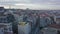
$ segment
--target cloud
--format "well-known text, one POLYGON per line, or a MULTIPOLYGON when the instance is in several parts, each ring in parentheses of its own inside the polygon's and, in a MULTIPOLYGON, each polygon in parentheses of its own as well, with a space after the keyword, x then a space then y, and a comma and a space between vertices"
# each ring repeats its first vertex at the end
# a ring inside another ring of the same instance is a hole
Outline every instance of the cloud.
POLYGON ((29 0, 0 0, 0 3, 7 3, 5 4, 10 3, 29 3, 31 1, 29 0))
POLYGON ((22 4, 20 3, 32 4, 43 4, 47 5, 45 4, 50 5, 60 5, 60 0, 0 0, 0 4, 14 4, 18 3, 22 4))
POLYGON ((18 9, 22 8, 20 9, 26 9, 27 8, 32 9, 43 10, 44 9, 45 10, 49 9, 50 10, 59 10, 60 8, 60 6, 59 5, 55 6, 57 5, 47 5, 35 4, 17 4, 14 6, 10 6, 13 8, 20 8, 18 9))
POLYGON ((12 5, 12 6, 17 4, 21 4, 17 7, 20 8, 18 7, 24 8, 28 8, 35 9, 33 8, 38 9, 60 9, 59 6, 60 8, 60 0, 0 0, 0 4, 5 6, 6 5, 12 5))
POLYGON ((32 3, 40 4, 44 4, 53 5, 60 5, 60 0, 33 0, 32 3))

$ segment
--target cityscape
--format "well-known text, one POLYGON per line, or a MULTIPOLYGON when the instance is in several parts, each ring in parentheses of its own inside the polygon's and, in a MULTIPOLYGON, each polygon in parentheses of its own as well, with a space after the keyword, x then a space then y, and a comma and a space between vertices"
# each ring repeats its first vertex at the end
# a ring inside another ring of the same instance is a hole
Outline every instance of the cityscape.
POLYGON ((5 9, 4 7, 0 7, 0 34, 60 34, 60 10, 32 10, 28 8, 24 10, 22 9, 5 9))

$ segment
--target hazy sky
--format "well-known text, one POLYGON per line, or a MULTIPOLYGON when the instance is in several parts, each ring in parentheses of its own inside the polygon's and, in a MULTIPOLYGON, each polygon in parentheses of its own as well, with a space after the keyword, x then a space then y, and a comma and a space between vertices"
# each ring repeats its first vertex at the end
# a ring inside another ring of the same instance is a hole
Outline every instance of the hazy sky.
MULTIPOLYGON (((17 6, 19 8, 25 8, 38 9, 60 9, 60 0, 0 0, 0 4, 2 5, 17 5, 12 7, 16 7, 17 6)), ((8 6, 6 6, 6 7, 7 7, 8 6)))

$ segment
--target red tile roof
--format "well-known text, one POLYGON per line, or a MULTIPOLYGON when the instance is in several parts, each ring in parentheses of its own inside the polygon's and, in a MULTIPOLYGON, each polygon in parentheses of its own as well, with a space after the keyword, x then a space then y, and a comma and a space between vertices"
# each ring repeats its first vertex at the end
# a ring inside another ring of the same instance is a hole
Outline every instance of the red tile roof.
POLYGON ((60 25, 56 24, 53 24, 49 25, 49 27, 56 28, 56 29, 60 29, 60 25))

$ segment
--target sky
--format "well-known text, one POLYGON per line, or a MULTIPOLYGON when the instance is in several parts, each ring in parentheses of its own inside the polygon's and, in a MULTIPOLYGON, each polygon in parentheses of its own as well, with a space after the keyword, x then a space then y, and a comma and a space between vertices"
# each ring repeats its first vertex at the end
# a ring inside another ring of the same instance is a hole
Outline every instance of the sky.
POLYGON ((8 8, 8 6, 12 6, 12 8, 20 8, 24 9, 28 8, 33 9, 50 9, 55 10, 53 9, 59 10, 60 8, 60 0, 0 0, 0 5, 3 5, 8 8))

